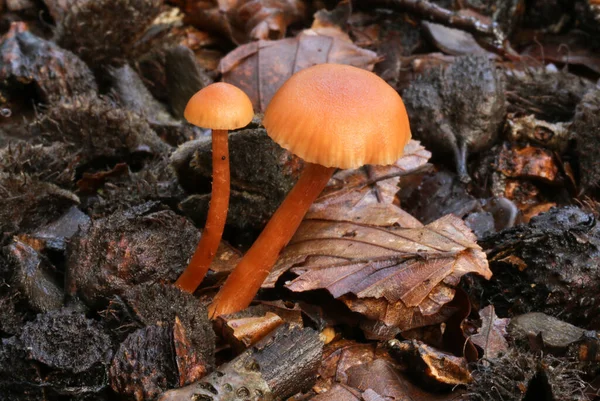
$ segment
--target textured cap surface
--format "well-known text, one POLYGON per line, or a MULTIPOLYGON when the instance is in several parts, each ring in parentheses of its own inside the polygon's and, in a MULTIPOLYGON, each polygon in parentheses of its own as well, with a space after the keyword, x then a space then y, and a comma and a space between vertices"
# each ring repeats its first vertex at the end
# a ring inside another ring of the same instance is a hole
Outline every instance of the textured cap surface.
POLYGON ((408 117, 402 100, 396 91, 383 80, 373 73, 352 66, 333 64, 321 64, 300 71, 292 76, 275 94, 266 110, 263 123, 270 137, 280 145, 307 161, 328 167, 349 168, 356 168, 366 164, 388 165, 393 163, 402 156, 404 147, 411 137, 408 117))
POLYGON ((205 128, 224 130, 229 130, 241 128, 249 124, 253 117, 253 109, 251 101, 243 91, 233 85, 221 82, 217 82, 207 86, 195 94, 189 101, 184 112, 184 116, 188 122, 194 125, 205 128))

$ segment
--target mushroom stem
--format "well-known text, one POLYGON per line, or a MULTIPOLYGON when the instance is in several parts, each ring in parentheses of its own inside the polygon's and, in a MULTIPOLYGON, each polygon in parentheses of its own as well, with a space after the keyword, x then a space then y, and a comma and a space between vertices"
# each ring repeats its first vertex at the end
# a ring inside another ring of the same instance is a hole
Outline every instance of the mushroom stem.
POLYGON ((221 289, 218 293, 209 307, 209 317, 214 318, 220 315, 237 312, 249 306, 254 297, 269 274, 278 257, 280 252, 287 244, 295 233, 309 208, 327 184, 336 169, 314 164, 307 164, 298 181, 268 223, 257 239, 230 275, 221 289))
POLYGON ((205 277, 211 263, 215 256, 222 237, 227 216, 230 192, 230 175, 228 141, 228 130, 212 130, 212 167, 213 171, 212 190, 210 204, 206 224, 195 252, 187 267, 175 283, 182 290, 193 293, 205 277))

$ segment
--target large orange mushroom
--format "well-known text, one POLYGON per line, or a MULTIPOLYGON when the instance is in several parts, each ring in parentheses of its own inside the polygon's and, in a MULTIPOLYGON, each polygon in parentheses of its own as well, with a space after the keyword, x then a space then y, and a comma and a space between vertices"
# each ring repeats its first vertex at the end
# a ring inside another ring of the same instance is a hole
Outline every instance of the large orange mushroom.
POLYGON ((266 110, 263 123, 270 137, 280 145, 305 160, 306 165, 297 183, 272 217, 260 235, 230 275, 208 309, 211 317, 236 312, 249 306, 277 259, 280 252, 287 244, 297 229, 310 206, 325 187, 336 168, 357 168, 366 164, 389 165, 402 156, 404 147, 411 137, 408 118, 402 99, 395 90, 375 74, 352 66, 332 64, 321 64, 302 70, 291 77, 275 94, 266 110))
POLYGON ((201 238, 194 254, 187 267, 175 284, 180 288, 189 292, 194 292, 205 276, 216 253, 223 233, 228 210, 230 190, 230 178, 228 140, 228 130, 241 128, 247 125, 252 119, 254 113, 251 101, 243 91, 232 85, 220 82, 209 85, 196 93, 189 101, 184 112, 184 116, 188 122, 200 127, 212 129, 212 165, 213 173, 211 199, 206 223, 201 238))

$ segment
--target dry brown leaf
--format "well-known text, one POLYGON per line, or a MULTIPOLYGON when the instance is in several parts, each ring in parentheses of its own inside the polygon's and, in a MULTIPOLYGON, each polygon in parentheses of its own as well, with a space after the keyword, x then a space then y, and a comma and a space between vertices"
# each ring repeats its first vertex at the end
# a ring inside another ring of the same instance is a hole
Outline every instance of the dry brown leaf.
POLYGON ((466 359, 445 353, 419 341, 413 340, 400 342, 396 339, 389 341, 390 351, 395 358, 407 365, 410 372, 424 385, 443 388, 462 384, 466 384, 472 381, 472 377, 468 369, 466 359))
POLYGON ((305 4, 300 0, 191 0, 180 0, 175 2, 184 12, 186 16, 185 21, 201 29, 215 31, 227 35, 234 43, 239 44, 259 39, 280 39, 284 37, 288 26, 304 18, 305 12, 305 4))
POLYGON ((403 227, 420 227, 421 223, 400 209, 390 206, 398 203, 396 197, 399 181, 401 176, 414 172, 426 165, 431 155, 418 141, 411 140, 405 147, 404 154, 395 164, 388 166, 373 166, 369 165, 356 169, 338 171, 323 192, 311 207, 306 218, 311 219, 318 219, 361 222, 368 221, 370 225, 386 226, 399 225, 403 227))
POLYGON ((224 57, 219 64, 219 70, 223 75, 223 81, 239 87, 251 98, 255 112, 263 112, 274 94, 285 81, 290 78, 292 74, 308 67, 326 62, 330 63, 347 64, 370 70, 379 59, 374 52, 358 47, 351 42, 345 33, 334 28, 319 30, 305 30, 295 37, 272 41, 261 40, 240 46, 224 57))
POLYGON ((377 359, 382 359, 391 361, 391 358, 383 348, 378 348, 375 343, 364 344, 355 342, 350 340, 343 339, 329 344, 324 348, 321 366, 318 371, 319 375, 319 379, 314 387, 317 392, 321 392, 328 391, 334 383, 341 383, 345 384, 348 380, 347 371, 354 366, 371 362, 377 359))
POLYGON ((304 220, 290 243, 283 251, 274 271, 279 274, 291 268, 299 277, 286 285, 291 291, 300 292, 325 288, 336 298, 340 298, 353 310, 373 320, 379 320, 389 326, 398 326, 402 331, 439 321, 438 317, 433 316, 441 311, 443 305, 451 301, 455 292, 454 288, 465 273, 477 273, 488 279, 492 276, 485 255, 475 241, 475 237, 460 218, 448 215, 424 227, 410 228, 386 228, 344 221, 304 220))
POLYGON ((494 305, 489 305, 479 312, 482 321, 482 326, 478 333, 471 336, 470 339, 473 343, 483 349, 484 357, 488 359, 492 359, 496 358, 508 350, 508 343, 505 338, 507 334, 507 326, 510 320, 505 318, 498 318, 495 313, 494 305))
MULTIPOLYGON (((366 396, 379 396, 381 400, 414 401, 439 401, 456 399, 459 395, 455 393, 436 394, 425 391, 412 383, 395 367, 387 361, 379 359, 349 369, 348 374, 348 385, 364 392, 363 399, 367 400, 366 396), (370 390, 373 394, 366 394, 370 390)), ((376 401, 379 398, 368 398, 376 401)))

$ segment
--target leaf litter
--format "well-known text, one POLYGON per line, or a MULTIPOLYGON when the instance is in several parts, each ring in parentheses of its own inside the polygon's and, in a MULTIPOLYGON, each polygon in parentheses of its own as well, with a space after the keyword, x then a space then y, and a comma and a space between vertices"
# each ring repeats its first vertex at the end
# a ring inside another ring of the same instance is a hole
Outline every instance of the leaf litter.
POLYGON ((0 392, 11 400, 130 399, 211 397, 235 384, 242 399, 247 391, 272 389, 281 400, 471 400, 592 399, 598 395, 598 270, 598 164, 594 158, 598 128, 598 5, 593 0, 581 0, 570 6, 540 0, 507 2, 382 0, 372 1, 168 0, 72 1, 0 1, 0 182, 4 208, 0 215, 0 392), (183 267, 199 232, 209 205, 211 145, 206 130, 187 125, 182 116, 189 95, 211 82, 222 80, 244 88, 260 113, 283 82, 298 70, 323 62, 348 64, 374 71, 404 95, 415 137, 396 164, 338 171, 312 208, 252 307, 216 321, 217 342, 204 307, 298 177, 304 163, 270 142, 257 115, 248 129, 231 134, 232 199, 225 237, 214 267, 197 294, 184 294, 169 285, 183 267), (61 340, 60 350, 79 350, 85 331, 103 340, 91 363, 81 363, 82 354, 52 353, 53 337, 61 340), (89 329, 59 329, 73 319, 89 329))

